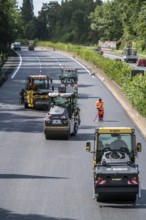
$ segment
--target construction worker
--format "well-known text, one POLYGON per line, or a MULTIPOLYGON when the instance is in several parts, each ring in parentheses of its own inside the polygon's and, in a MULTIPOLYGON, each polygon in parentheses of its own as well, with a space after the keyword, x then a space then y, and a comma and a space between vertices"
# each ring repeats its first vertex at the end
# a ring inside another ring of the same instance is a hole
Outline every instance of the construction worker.
POLYGON ((126 142, 123 140, 122 140, 120 135, 118 135, 116 140, 111 143, 110 148, 113 150, 120 150, 120 148, 126 148, 128 151, 128 146, 126 142))
POLYGON ((19 92, 20 98, 20 104, 23 104, 24 102, 24 97, 25 89, 22 89, 20 93, 19 92))
POLYGON ((104 112, 104 103, 100 97, 99 99, 96 103, 96 107, 98 110, 98 114, 99 120, 103 121, 101 120, 103 120, 104 112))

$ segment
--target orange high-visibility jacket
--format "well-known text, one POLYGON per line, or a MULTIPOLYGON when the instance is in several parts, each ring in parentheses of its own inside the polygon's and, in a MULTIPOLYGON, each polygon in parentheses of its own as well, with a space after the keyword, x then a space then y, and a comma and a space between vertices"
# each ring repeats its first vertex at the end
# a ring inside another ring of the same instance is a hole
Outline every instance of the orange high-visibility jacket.
POLYGON ((98 109, 98 113, 99 115, 103 115, 104 113, 104 102, 102 101, 103 102, 97 101, 96 104, 96 108, 98 109))

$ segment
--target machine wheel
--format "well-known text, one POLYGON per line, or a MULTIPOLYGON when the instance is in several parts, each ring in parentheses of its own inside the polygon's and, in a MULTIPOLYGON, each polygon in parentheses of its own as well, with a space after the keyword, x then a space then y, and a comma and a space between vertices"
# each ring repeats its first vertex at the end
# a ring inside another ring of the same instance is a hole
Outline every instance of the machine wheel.
POLYGON ((46 140, 50 139, 49 138, 49 136, 46 132, 45 135, 46 140))
POLYGON ((103 195, 99 194, 96 196, 96 201, 99 202, 103 202, 105 197, 103 195))
POLYGON ((46 111, 50 110, 49 109, 49 106, 47 105, 45 105, 43 109, 46 111))
POLYGON ((64 139, 67 140, 68 140, 70 135, 69 131, 64 135, 64 139))
POLYGON ((40 109, 34 102, 34 108, 35 110, 39 110, 40 109))
POLYGON ((33 107, 36 111, 37 109, 37 107, 35 101, 33 103, 33 107))
POLYGON ((135 203, 136 199, 136 195, 137 194, 134 193, 130 194, 126 196, 126 200, 131 202, 134 203, 135 203))
POLYGON ((26 102, 24 102, 24 108, 27 109, 28 107, 28 103, 26 102))

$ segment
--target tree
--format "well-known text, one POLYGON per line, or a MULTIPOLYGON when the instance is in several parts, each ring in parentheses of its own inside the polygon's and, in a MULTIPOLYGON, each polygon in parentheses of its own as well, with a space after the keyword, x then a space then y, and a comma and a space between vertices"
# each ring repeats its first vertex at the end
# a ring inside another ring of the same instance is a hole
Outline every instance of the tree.
POLYGON ((30 21, 31 23, 34 17, 34 15, 33 8, 34 10, 33 4, 33 0, 23 0, 22 6, 21 9, 22 18, 25 25, 29 23, 30 21))
POLYGON ((20 30, 20 26, 21 20, 19 11, 17 9, 17 5, 15 0, 0 0, 0 37, 0 51, 3 51, 10 46, 11 42, 15 39, 18 34, 18 33, 20 30))
POLYGON ((102 38, 104 39, 113 40, 118 40, 121 36, 123 33, 123 29, 121 21, 119 17, 119 11, 118 9, 115 1, 109 2, 111 1, 107 2, 102 5, 96 7, 95 11, 90 14, 89 18, 91 22, 91 29, 97 32, 98 39, 102 38))
POLYGON ((97 43, 101 39, 116 40, 120 44, 127 41, 132 40, 136 41, 138 39, 142 40, 142 44, 145 48, 146 42, 145 38, 146 32, 146 0, 108 0, 104 2, 100 0, 62 0, 60 4, 56 1, 52 1, 48 3, 43 4, 38 16, 39 17, 35 17, 33 13, 33 0, 23 0, 23 5, 21 11, 23 22, 24 32, 23 37, 28 38, 32 38, 33 36, 41 40, 47 40, 64 42, 81 43, 97 43))
POLYGON ((137 41, 137 39, 143 39, 145 45, 146 43, 144 39, 145 39, 146 29, 145 21, 146 15, 146 4, 145 6, 146 1, 144 0, 111 0, 113 1, 108 1, 103 4, 102 6, 97 6, 95 10, 95 11, 90 14, 89 18, 91 22, 91 29, 95 31, 100 39, 101 38, 112 40, 116 40, 121 43, 123 42, 124 43, 130 40, 133 41, 137 41))
POLYGON ((54 41, 70 42, 77 43, 81 43, 89 41, 91 42, 91 36, 92 38, 94 32, 90 29, 90 22, 88 18, 90 12, 94 10, 94 9, 97 4, 101 5, 103 1, 99 0, 94 1, 92 0, 73 0, 69 1, 65 0, 67 1, 62 1, 60 5, 56 0, 55 2, 51 1, 51 2, 47 4, 43 4, 43 6, 41 10, 37 19, 38 24, 37 32, 39 37, 36 38, 43 39, 48 39, 54 41))
POLYGON ((22 6, 21 9, 21 13, 23 24, 23 31, 22 38, 26 38, 31 39, 34 34, 32 33, 36 32, 34 30, 35 27, 33 23, 34 21, 34 15, 33 8, 34 10, 33 4, 33 0, 23 0, 22 6))

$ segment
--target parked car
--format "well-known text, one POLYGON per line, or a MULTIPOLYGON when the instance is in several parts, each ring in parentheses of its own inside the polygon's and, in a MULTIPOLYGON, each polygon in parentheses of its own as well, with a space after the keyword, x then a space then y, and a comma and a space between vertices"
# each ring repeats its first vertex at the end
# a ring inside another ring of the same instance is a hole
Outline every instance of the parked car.
POLYGON ((136 66, 142 66, 146 67, 146 59, 138 59, 136 64, 138 65, 136 66))
POLYGON ((21 50, 21 43, 19 42, 14 42, 11 47, 12 49, 17 50, 21 50))

